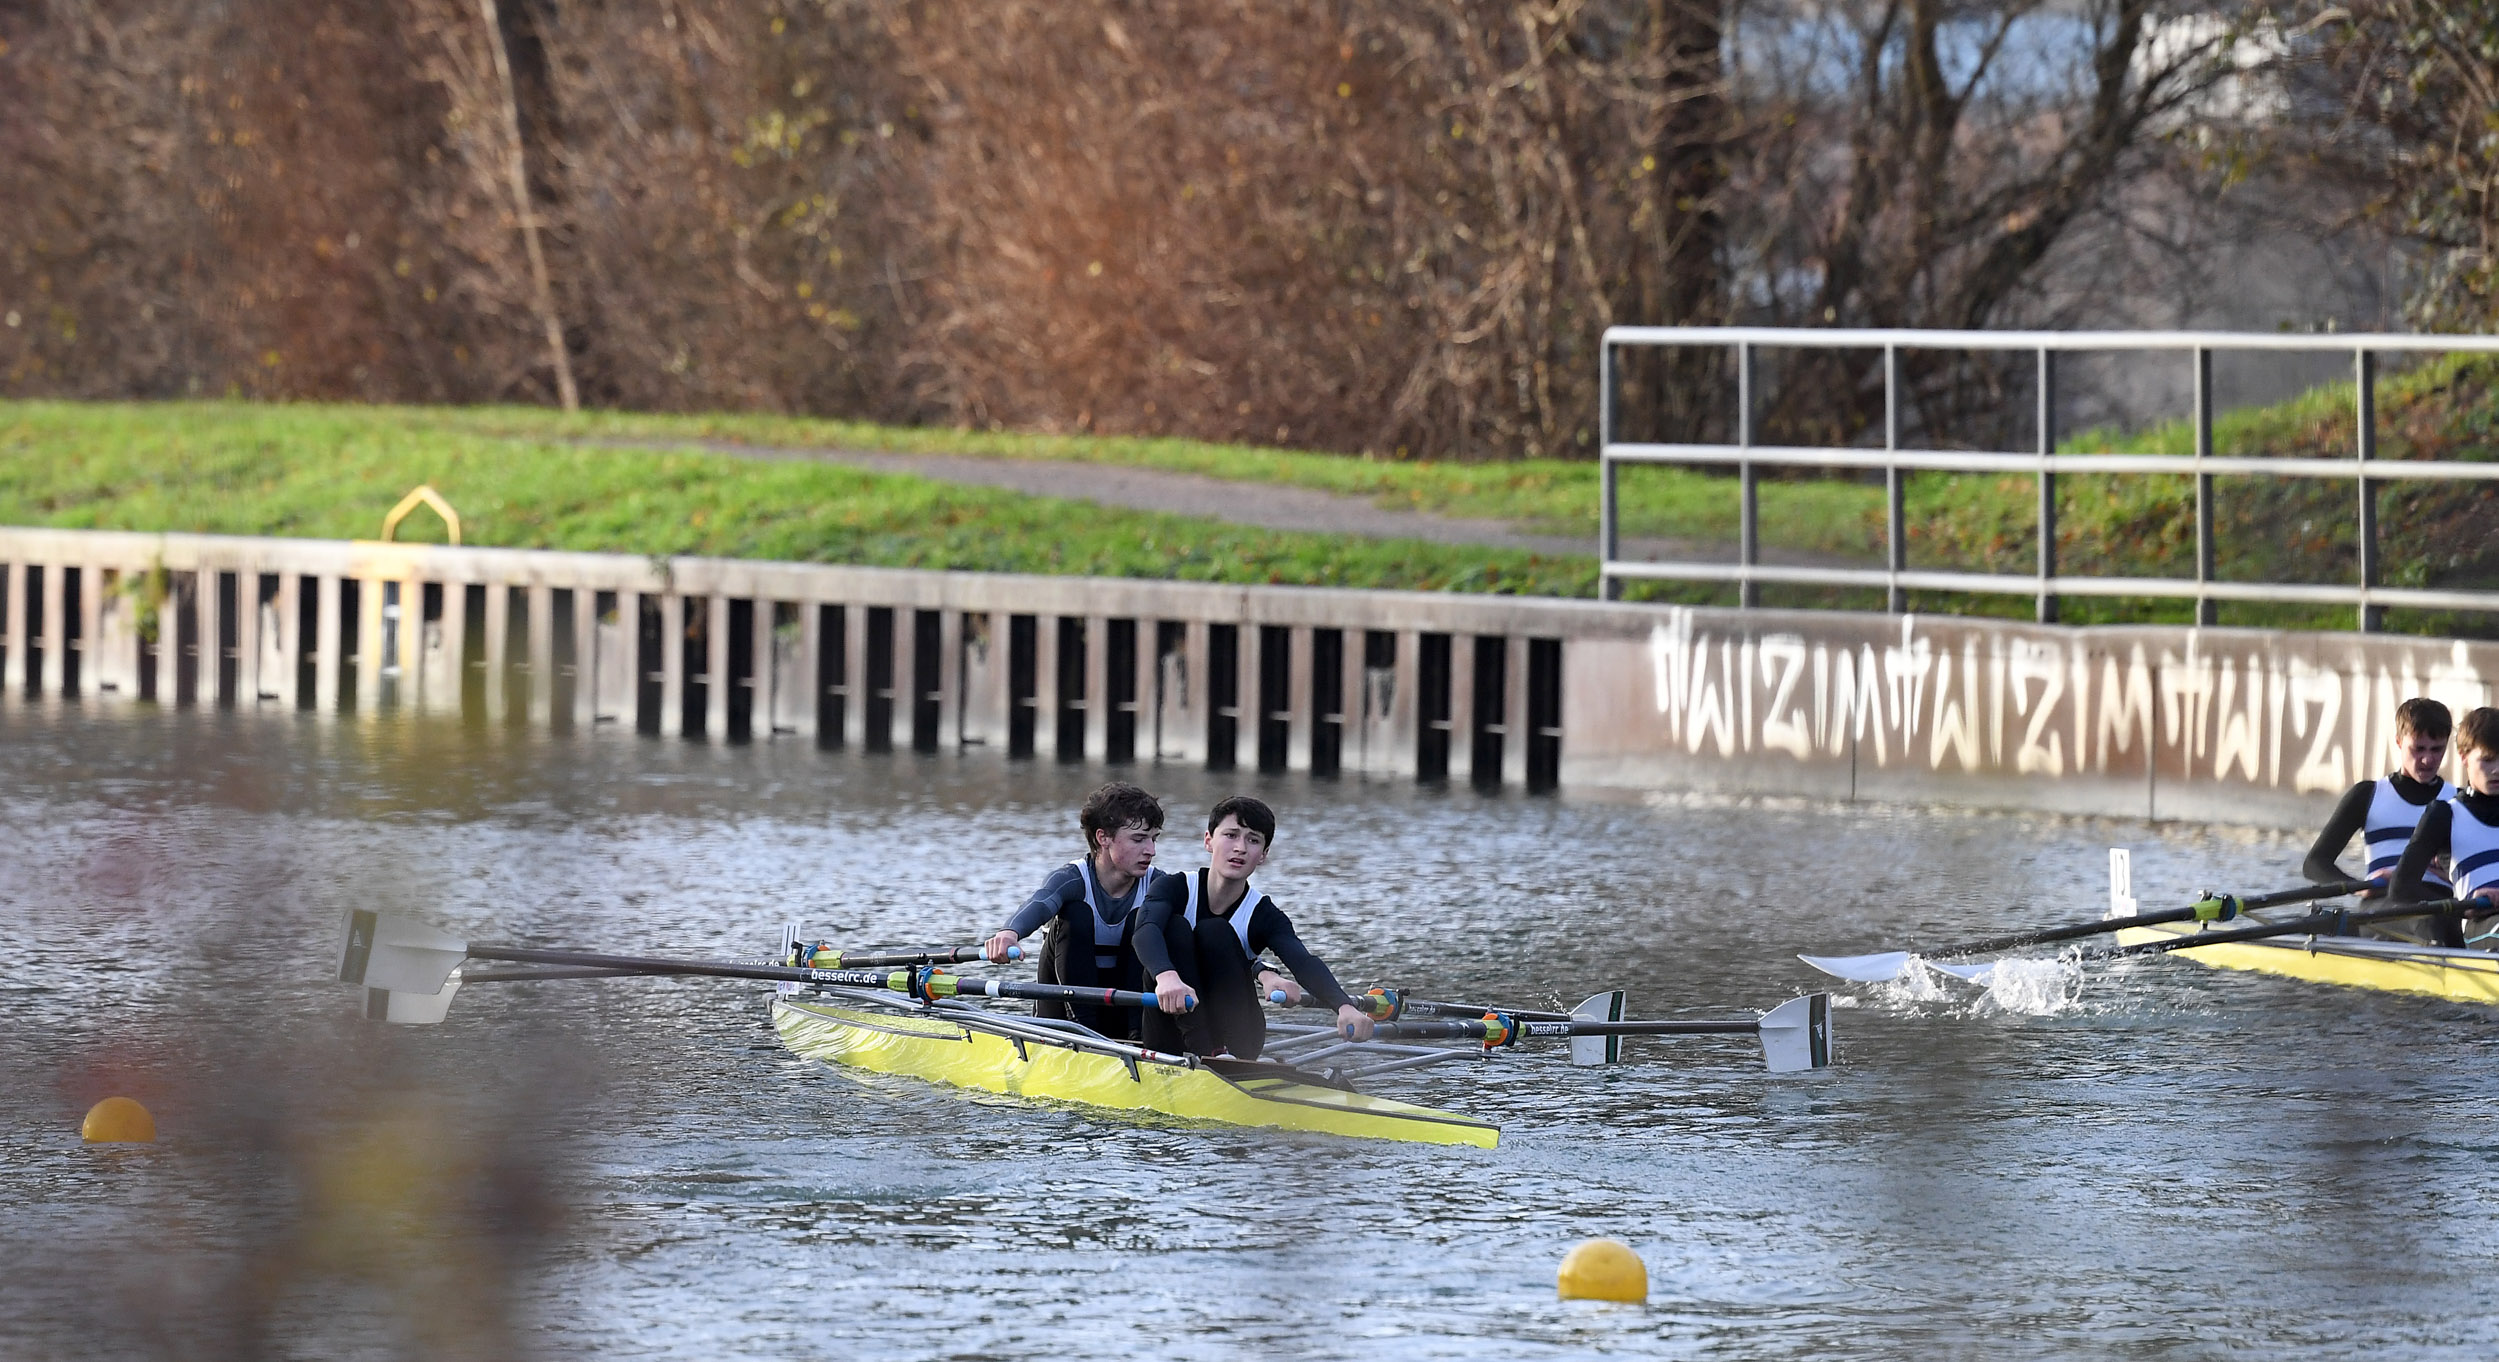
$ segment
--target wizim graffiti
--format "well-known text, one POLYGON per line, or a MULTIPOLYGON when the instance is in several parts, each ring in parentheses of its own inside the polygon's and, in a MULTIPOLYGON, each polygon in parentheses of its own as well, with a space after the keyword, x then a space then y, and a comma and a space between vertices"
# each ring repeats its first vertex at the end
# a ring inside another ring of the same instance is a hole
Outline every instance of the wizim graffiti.
POLYGON ((2058 779, 2071 777, 2229 785, 2294 795, 2336 792, 2386 764, 2394 706, 2410 695, 2430 695, 2460 709, 2489 703, 2499 650, 2487 645, 2349 636, 2158 628, 2069 629, 1962 620, 1813 621, 1810 629, 1785 630, 1717 612, 1676 609, 1646 641, 1659 757, 1784 757, 1809 764, 1845 759, 1855 771, 2058 779))

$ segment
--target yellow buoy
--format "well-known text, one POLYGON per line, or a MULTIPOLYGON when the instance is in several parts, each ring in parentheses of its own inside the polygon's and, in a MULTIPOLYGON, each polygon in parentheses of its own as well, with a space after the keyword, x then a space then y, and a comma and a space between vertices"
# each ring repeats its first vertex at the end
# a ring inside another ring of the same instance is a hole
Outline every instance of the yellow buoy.
POLYGON ((1580 1242, 1565 1255, 1556 1277, 1560 1298, 1633 1303, 1644 1303, 1648 1292, 1647 1275, 1644 1263, 1628 1245, 1614 1239, 1596 1239, 1580 1242))
POLYGON ((86 1114, 81 1127, 82 1138, 88 1143, 153 1143, 157 1137, 152 1115, 143 1105, 127 1097, 113 1096, 98 1102, 86 1114))

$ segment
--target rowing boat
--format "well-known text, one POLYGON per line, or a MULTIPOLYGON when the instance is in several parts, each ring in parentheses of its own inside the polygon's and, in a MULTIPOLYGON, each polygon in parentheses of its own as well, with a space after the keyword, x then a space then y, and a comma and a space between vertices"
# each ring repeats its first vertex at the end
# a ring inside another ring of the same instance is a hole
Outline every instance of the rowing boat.
MULTIPOLYGON (((2339 985, 2478 1003, 2499 1003, 2499 956, 2484 950, 2447 948, 2393 940, 2323 935, 2292 935, 2200 946, 2183 954, 2204 965, 2339 985)), ((2148 943, 2212 930, 2212 923, 2182 923, 2125 929, 2115 935, 2121 945, 2148 943)))
POLYGON ((777 986, 771 1020, 787 1049, 810 1060, 1015 1097, 1220 1124, 1433 1144, 1497 1148, 1500 1130, 1491 1122, 1360 1092, 1355 1085, 1374 1076, 1474 1058, 1533 1039, 1568 1039, 1575 1066, 1619 1063, 1622 1038, 1750 1034, 1774 1074, 1824 1069, 1831 1061, 1828 997, 1795 997, 1764 1013, 1741 1019, 1626 1020, 1620 990, 1596 995, 1568 1014, 1487 1010, 1475 1018, 1450 1019, 1466 1007, 1373 990, 1370 1010, 1384 1017, 1368 1040, 1352 1041, 1331 1025, 1270 1024, 1267 1060, 1162 1054, 1068 1022, 981 1006, 972 998, 1129 1009, 1156 1006, 1155 995, 1136 991, 956 975, 935 962, 969 959, 979 947, 839 955, 799 940, 797 925, 786 926, 773 963, 682 959, 463 941, 424 923, 366 909, 351 909, 341 923, 339 981, 364 989, 367 1017, 400 1024, 440 1024, 464 985, 667 975, 770 981, 777 986), (1424 1040, 1480 1041, 1469 1048, 1410 1043, 1424 1040))
MULTIPOLYGON (((2174 952, 2211 967, 2246 971, 2322 983, 2478 1003, 2499 1003, 2499 955, 2485 950, 2448 948, 2397 940, 2306 933, 2227 941, 2174 952)), ((2114 936, 2120 947, 2243 931, 2251 924, 2291 920, 2275 910, 2245 912, 2237 922, 2183 921, 2121 929, 2114 936)), ((2109 919, 2135 914, 2138 905, 2131 894, 2129 859, 2123 849, 2112 849, 2109 919)))
POLYGON ((773 1024, 789 1051, 811 1060, 1032 1100, 1159 1114, 1192 1121, 1433 1144, 1497 1147, 1499 1127, 1475 1118, 1352 1091, 1339 1080, 1283 1064, 1167 1055, 1103 1037, 1081 1026, 1004 1013, 956 1002, 901 1006, 862 989, 826 988, 778 997, 772 1009, 773 1024))

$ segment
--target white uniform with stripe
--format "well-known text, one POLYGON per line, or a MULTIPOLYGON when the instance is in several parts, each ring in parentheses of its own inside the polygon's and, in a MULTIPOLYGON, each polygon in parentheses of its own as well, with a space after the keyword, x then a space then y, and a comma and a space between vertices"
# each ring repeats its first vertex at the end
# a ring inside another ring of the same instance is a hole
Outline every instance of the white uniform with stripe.
POLYGON ((2467 897, 2477 891, 2499 883, 2499 827, 2482 822, 2459 800, 2450 802, 2450 865, 2456 897, 2467 897))
MULTIPOLYGON (((2367 877, 2394 871, 2428 804, 2416 805, 2404 799, 2389 779, 2377 779, 2363 830, 2367 877)), ((2452 800, 2458 789, 2443 780, 2432 802, 2452 800)), ((2449 881, 2433 868, 2424 873, 2424 880, 2446 885, 2449 881)))
MULTIPOLYGON (((1261 897, 1253 882, 1244 881, 1243 894, 1229 920, 1244 956, 1255 966, 1258 960, 1249 943, 1251 921, 1261 897)), ((1199 886, 1202 876, 1188 873, 1184 878, 1187 897, 1184 912, 1185 919, 1192 929, 1197 926, 1199 914, 1199 886)))
POLYGON ((1128 909, 1118 918, 1110 918, 1104 912, 1099 885, 1088 858, 1080 858, 1069 863, 1078 873, 1092 921, 1096 969, 1105 972, 1115 970, 1119 962, 1119 954, 1136 907, 1141 905, 1157 874, 1162 873, 1149 865, 1127 897, 1128 909))

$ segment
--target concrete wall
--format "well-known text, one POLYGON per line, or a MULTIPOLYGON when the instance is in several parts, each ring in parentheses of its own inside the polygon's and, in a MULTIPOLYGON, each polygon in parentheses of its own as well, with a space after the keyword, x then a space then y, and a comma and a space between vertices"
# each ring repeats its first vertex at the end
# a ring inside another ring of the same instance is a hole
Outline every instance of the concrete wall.
POLYGON ((2354 635, 2166 628, 2073 628, 1963 619, 1675 608, 1524 598, 983 574, 306 540, 0 529, 0 681, 12 696, 96 696, 180 704, 268 704, 358 715, 412 708, 561 727, 608 722, 687 739, 966 749, 1099 762, 1185 762, 1220 769, 1291 769, 1543 788, 1552 785, 1777 792, 2296 826, 2314 822, 2342 787, 2387 765, 2394 704, 2423 693, 2461 709, 2492 702, 2499 646, 2354 635))

